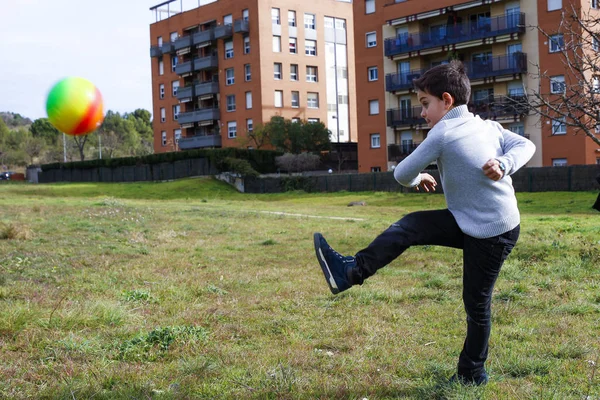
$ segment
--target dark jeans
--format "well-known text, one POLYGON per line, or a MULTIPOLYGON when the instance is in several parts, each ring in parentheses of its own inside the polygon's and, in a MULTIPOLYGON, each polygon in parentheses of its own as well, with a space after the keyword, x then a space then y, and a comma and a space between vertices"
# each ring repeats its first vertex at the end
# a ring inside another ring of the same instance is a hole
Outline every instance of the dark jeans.
POLYGON ((467 377, 480 375, 484 370, 484 366, 488 353, 488 344, 491 328, 491 304, 493 288, 503 263, 517 242, 520 230, 520 226, 498 236, 482 239, 478 239, 465 234, 461 231, 449 209, 441 210, 416 212, 407 215, 392 225, 375 239, 369 246, 356 254, 357 266, 351 277, 353 284, 360 284, 379 269, 390 263, 411 246, 420 245, 437 245, 463 249, 463 300, 467 316, 467 334, 458 364, 458 373, 467 377))

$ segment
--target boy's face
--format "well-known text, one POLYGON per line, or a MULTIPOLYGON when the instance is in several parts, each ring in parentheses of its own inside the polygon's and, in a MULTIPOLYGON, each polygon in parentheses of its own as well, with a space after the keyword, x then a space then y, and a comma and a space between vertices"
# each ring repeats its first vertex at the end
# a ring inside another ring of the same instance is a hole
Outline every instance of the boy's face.
POLYGON ((429 128, 431 128, 452 108, 453 102, 452 96, 446 92, 442 95, 443 99, 441 99, 426 92, 418 90, 417 95, 422 108, 421 117, 425 119, 429 128))

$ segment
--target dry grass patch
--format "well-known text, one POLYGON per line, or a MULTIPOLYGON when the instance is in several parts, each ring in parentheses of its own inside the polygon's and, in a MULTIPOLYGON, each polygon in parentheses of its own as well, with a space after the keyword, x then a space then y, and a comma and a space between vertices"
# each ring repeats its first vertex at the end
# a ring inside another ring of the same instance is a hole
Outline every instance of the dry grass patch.
POLYGON ((33 238, 33 233, 29 227, 15 223, 8 223, 0 222, 0 239, 5 240, 29 240, 33 238))

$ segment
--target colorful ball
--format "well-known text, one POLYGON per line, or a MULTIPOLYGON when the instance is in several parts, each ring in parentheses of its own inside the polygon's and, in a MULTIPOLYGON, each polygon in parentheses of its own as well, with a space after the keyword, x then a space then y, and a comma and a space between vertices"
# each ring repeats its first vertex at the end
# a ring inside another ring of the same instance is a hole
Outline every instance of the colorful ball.
POLYGON ((48 95, 46 105, 46 109, 49 121, 53 125, 60 131, 75 136, 88 134, 94 131, 101 125, 104 118, 103 111, 103 102, 101 92, 89 81, 79 77, 68 77, 61 80, 53 86, 48 95))

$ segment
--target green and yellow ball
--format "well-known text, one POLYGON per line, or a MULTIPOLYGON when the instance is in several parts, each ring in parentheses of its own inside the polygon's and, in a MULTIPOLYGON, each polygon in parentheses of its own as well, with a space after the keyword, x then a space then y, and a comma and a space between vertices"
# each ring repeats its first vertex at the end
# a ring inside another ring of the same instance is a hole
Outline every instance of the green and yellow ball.
POLYGON ((78 77, 68 77, 61 80, 53 86, 48 95, 46 105, 46 109, 49 121, 53 125, 60 131, 70 135, 76 136, 89 134, 99 128, 104 118, 103 109, 103 101, 101 93, 95 85, 86 79, 78 77))

